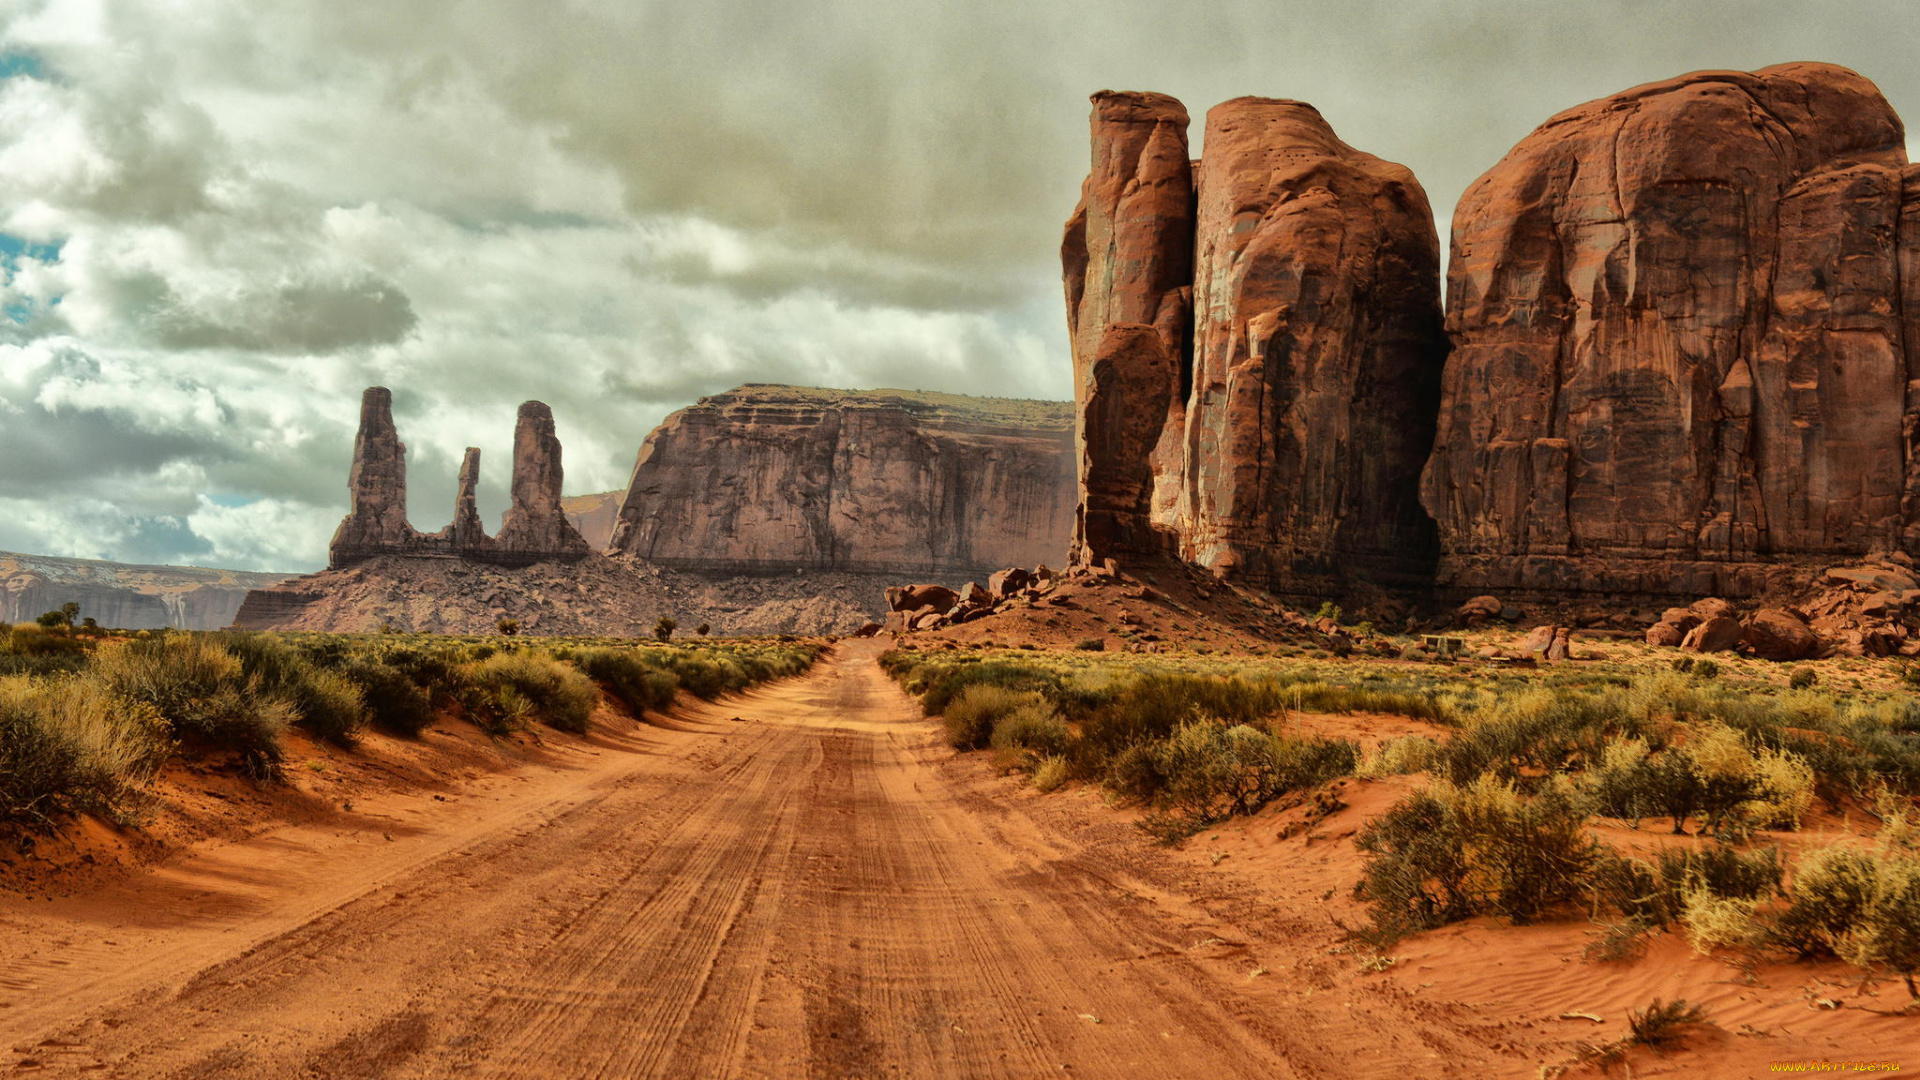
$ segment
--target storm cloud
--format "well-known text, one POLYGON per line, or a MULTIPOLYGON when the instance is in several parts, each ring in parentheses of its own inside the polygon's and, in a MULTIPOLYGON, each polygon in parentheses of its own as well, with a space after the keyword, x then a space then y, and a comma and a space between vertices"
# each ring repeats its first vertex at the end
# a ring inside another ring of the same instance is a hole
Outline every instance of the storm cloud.
POLYGON ((1464 187, 1551 112, 1634 84, 1690 71, 1814 59, 1850 65, 1877 82, 1898 110, 1920 109, 1920 77, 1908 57, 1920 16, 1911 2, 1541 2, 1537 0, 971 4, 823 0, 810 4, 470 0, 459 5, 348 0, 0 0, 0 549, 296 571, 317 566, 340 514, 359 389, 388 384, 410 453, 414 523, 431 530, 447 521, 461 447, 484 448, 483 513, 501 511, 515 406, 533 397, 554 405, 573 493, 620 487, 647 430, 691 399, 747 380, 1064 398, 1069 391, 1056 245, 1086 166, 1086 95, 1103 88, 1164 90, 1186 100, 1197 122, 1210 104, 1246 93, 1312 100, 1351 144, 1414 168, 1443 220, 1464 187))

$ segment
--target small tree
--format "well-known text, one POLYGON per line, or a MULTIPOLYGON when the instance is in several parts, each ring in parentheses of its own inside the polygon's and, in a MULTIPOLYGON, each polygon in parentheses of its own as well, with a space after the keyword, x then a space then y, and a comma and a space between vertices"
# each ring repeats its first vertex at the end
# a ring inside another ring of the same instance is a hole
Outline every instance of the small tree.
POLYGON ((37 624, 48 629, 69 626, 71 621, 64 610, 47 611, 36 618, 37 624))
POLYGON ((499 634, 510 636, 515 635, 519 632, 520 624, 517 619, 509 618, 502 618, 496 624, 496 629, 499 634))
POLYGON ((695 632, 699 636, 704 637, 709 635, 711 631, 711 626, 707 623, 703 622, 696 627, 695 632))
POLYGON ((654 627, 654 634, 657 639, 662 642, 668 641, 678 626, 677 621, 669 617, 661 617, 654 627))

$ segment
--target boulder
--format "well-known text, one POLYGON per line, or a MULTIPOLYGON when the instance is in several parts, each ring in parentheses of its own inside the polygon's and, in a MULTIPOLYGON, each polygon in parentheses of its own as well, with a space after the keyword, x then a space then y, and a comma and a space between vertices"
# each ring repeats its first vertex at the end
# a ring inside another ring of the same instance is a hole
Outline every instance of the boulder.
POLYGON ((1545 659, 1555 662, 1572 660, 1571 644, 1572 630, 1564 628, 1557 628, 1553 640, 1545 654, 1545 659))
POLYGON ((1814 655, 1819 651, 1819 642, 1813 631, 1798 614, 1783 608, 1770 607, 1760 609, 1747 618, 1744 624, 1741 641, 1757 658, 1778 661, 1803 660, 1814 655))
POLYGON ((1780 561, 1869 552, 1893 535, 1920 543, 1920 456, 1907 452, 1920 404, 1907 390, 1915 338, 1907 326, 1920 291, 1909 268, 1920 264, 1920 179, 1907 164, 1902 124, 1872 82, 1840 66, 1799 62, 1748 73, 1706 70, 1631 89, 1554 115, 1468 188, 1454 213, 1446 324, 1452 341, 1434 447, 1423 478, 1423 501, 1439 525, 1441 587, 1757 596, 1780 561))
POLYGON ((876 636, 884 629, 881 623, 869 621, 854 631, 852 636, 860 638, 870 638, 876 636))
POLYGON ((886 590, 889 608, 896 611, 913 611, 924 608, 942 614, 952 610, 959 601, 959 594, 952 589, 938 584, 918 584, 886 590))
POLYGON ((991 607, 993 600, 988 590, 977 582, 970 582, 960 590, 957 601, 959 608, 974 609, 991 607))
POLYGON ((1645 640, 1648 645, 1659 647, 1677 647, 1682 644, 1688 631, 1674 623, 1662 621, 1648 628, 1645 633, 1645 640))
POLYGON ((1716 598, 1704 598, 1693 603, 1686 611, 1693 616, 1695 623, 1718 617, 1730 617, 1735 615, 1734 605, 1724 599, 1716 598))
POLYGON ((1519 650, 1525 655, 1545 655, 1553 645, 1558 628, 1548 625, 1533 628, 1523 639, 1519 650))
POLYGON ((1744 632, 1741 623, 1729 616, 1716 616, 1701 623, 1687 632, 1679 647, 1686 650, 1703 653, 1730 651, 1740 644, 1744 632))
POLYGON ((996 602, 1007 600, 1018 595, 1033 583, 1035 577, 1026 570, 1018 567, 1014 567, 995 572, 989 576, 986 587, 991 599, 996 602))

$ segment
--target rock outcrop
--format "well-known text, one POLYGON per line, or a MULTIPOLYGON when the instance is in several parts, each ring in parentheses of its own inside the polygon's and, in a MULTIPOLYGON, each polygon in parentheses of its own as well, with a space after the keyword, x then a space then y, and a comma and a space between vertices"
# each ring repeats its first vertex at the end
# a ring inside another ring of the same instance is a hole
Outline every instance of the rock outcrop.
POLYGON ((564 512, 591 549, 603 552, 610 546, 613 532, 617 523, 623 492, 610 491, 587 495, 564 497, 561 504, 564 512))
POLYGON ((69 602, 80 604, 80 618, 92 618, 103 627, 132 630, 166 628, 213 631, 230 625, 249 590, 267 588, 290 575, 191 567, 141 565, 0 552, 0 625, 32 620, 69 602))
POLYGON ((1061 249, 1073 344, 1083 504, 1072 561, 1085 567, 1134 554, 1172 552, 1225 576, 1284 591, 1325 592, 1351 576, 1418 584, 1431 572, 1435 536, 1417 500, 1417 475, 1429 452, 1443 356, 1438 285, 1438 243, 1426 197, 1410 171, 1344 145, 1311 105, 1242 97, 1209 112, 1205 155, 1196 165, 1186 164, 1185 109, 1165 95, 1103 93, 1092 99, 1092 167, 1061 249))
POLYGON ((513 502, 503 517, 501 531, 494 541, 494 561, 509 565, 520 565, 555 558, 571 559, 587 555, 588 547, 560 506, 563 477, 560 445, 549 405, 531 400, 519 406, 515 437, 511 493, 513 502))
POLYGON ((467 447, 460 474, 453 521, 438 533, 421 534, 412 527, 406 515, 406 451, 392 419, 390 390, 373 386, 364 392, 349 482, 351 496, 350 511, 337 530, 330 547, 329 569, 339 569, 376 556, 461 558, 518 567, 551 560, 578 560, 590 550, 561 508, 562 456, 549 406, 531 401, 520 406, 514 446, 512 501, 499 537, 487 536, 477 510, 480 451, 467 447))
MULTIPOLYGON (((1902 124, 1873 85, 1854 72, 1823 64, 1788 64, 1751 73, 1701 72, 1627 91, 1553 116, 1470 187, 1454 215, 1446 326, 1452 339, 1435 447, 1424 477, 1423 500, 1439 525, 1439 584, 1449 590, 1752 596, 1777 583, 1781 563, 1826 563, 1920 541, 1919 398, 1912 391, 1920 352, 1920 180, 1906 162, 1902 124)), ((1686 633, 1721 642, 1731 629, 1686 633)))
POLYGON ((1081 514, 1076 521, 1073 562, 1090 564, 1115 554, 1170 550, 1168 540, 1150 524, 1177 525, 1185 403, 1190 382, 1195 203, 1193 170, 1188 156, 1188 113, 1178 100, 1162 94, 1102 91, 1092 97, 1091 168, 1062 241, 1062 258, 1074 371, 1081 514))
POLYGON ((1004 565, 1060 559, 1071 535, 1075 496, 1069 405, 886 390, 858 392, 749 384, 675 413, 650 435, 641 449, 611 547, 664 567, 723 573, 866 572, 911 577, 977 574, 1004 565))

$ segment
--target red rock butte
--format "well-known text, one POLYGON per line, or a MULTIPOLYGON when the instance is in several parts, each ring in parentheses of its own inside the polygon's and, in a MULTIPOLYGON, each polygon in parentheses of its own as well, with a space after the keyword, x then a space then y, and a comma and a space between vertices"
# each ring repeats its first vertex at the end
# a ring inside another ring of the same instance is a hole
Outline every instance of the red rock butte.
POLYGON ((1754 595, 1807 568, 1920 545, 1920 169, 1907 165, 1902 124, 1872 83, 1845 68, 1801 62, 1750 72, 1701 72, 1637 88, 1554 115, 1467 190, 1455 214, 1443 331, 1436 236, 1425 194, 1409 170, 1346 146, 1312 105, 1279 99, 1237 98, 1209 111, 1203 158, 1188 162, 1186 108, 1163 94, 1101 92, 1093 96, 1091 169, 1061 245, 1076 391, 1081 502, 1074 561, 1168 554, 1278 592, 1333 592, 1356 578, 1458 594, 1754 595))
POLYGON ((1417 479, 1431 441, 1443 357, 1437 239, 1427 198, 1411 171, 1346 146, 1311 105, 1290 101, 1240 97, 1209 112, 1204 157, 1188 161, 1185 109, 1165 95, 1104 92, 1093 97, 1091 170, 1063 241, 1062 255, 1074 359, 1083 494, 1073 560, 1084 565, 1136 554, 1169 554, 1280 592, 1325 592, 1357 574, 1388 584, 1425 584, 1435 555, 1433 527, 1418 504, 1417 479))

